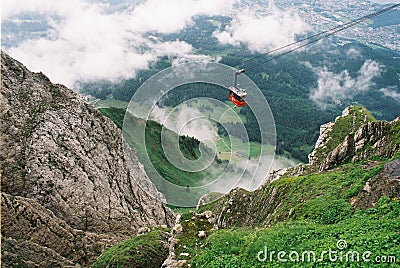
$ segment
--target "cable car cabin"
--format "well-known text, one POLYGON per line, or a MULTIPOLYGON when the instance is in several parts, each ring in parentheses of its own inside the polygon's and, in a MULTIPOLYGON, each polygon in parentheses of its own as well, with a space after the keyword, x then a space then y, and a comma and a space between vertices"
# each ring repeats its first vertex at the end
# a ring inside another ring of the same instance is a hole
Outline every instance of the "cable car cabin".
POLYGON ((229 100, 233 102, 236 106, 241 107, 245 106, 246 104, 246 98, 247 94, 246 90, 240 88, 238 84, 238 75, 239 75, 245 72, 245 70, 243 69, 241 69, 235 72, 234 81, 234 86, 231 86, 229 89, 229 100))
POLYGON ((246 104, 246 98, 247 94, 245 90, 239 88, 239 91, 236 87, 232 86, 229 89, 229 100, 233 102, 236 106, 241 107, 245 106, 246 104))

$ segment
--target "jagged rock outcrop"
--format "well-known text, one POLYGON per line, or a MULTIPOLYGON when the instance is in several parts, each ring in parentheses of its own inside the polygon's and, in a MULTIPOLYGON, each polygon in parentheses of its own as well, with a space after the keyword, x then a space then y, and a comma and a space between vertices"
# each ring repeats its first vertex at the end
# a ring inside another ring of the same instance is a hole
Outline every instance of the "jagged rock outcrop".
POLYGON ((398 198, 400 195, 400 159, 397 159, 386 164, 380 173, 375 176, 367 181, 363 189, 359 192, 357 196, 351 198, 350 202, 353 207, 358 208, 365 209, 369 208, 374 207, 382 196, 386 196, 390 198, 398 198))
POLYGON ((310 153, 309 158, 309 165, 317 165, 321 163, 327 156, 338 144, 338 143, 342 142, 346 135, 354 132, 361 126, 371 121, 375 120, 369 112, 369 111, 362 107, 356 106, 350 106, 343 110, 342 115, 337 117, 334 122, 329 122, 320 126, 320 134, 316 143, 314 150, 310 153))
POLYGON ((385 157, 391 158, 398 149, 398 144, 393 142, 393 129, 400 124, 400 117, 391 122, 381 121, 376 121, 369 112, 365 108, 357 106, 351 106, 344 110, 342 116, 337 117, 335 122, 331 122, 321 126, 319 138, 313 151, 309 156, 310 161, 309 166, 314 167, 321 171, 329 169, 337 165, 343 164, 347 161, 357 161, 370 158, 374 156, 385 157))
MULTIPOLYGON (((79 95, 62 85, 54 84, 42 73, 32 73, 24 66, 4 53, 1 53, 2 84, 0 98, 0 160, 2 172, 2 235, 9 241, 18 241, 20 249, 31 243, 52 250, 61 257, 79 264, 88 264, 91 260, 108 242, 132 235, 142 226, 173 225, 174 217, 172 211, 138 187, 137 181, 148 180, 133 150, 124 155, 121 131, 111 121, 81 99, 79 95), (54 246, 47 244, 45 237, 51 236, 55 231, 54 246), (77 237, 87 241, 87 247, 76 242, 77 237), (99 235, 105 235, 107 243, 102 240, 99 235)), ((159 195, 154 188, 154 195, 159 195)), ((6 256, 13 256, 4 252, 6 256)))
POLYGON ((392 138, 391 133, 392 126, 396 124, 400 124, 400 118, 398 118, 392 122, 378 121, 380 122, 370 122, 362 126, 353 134, 348 134, 343 142, 337 146, 334 150, 329 153, 324 161, 319 167, 320 170, 326 170, 343 163, 347 161, 352 161, 352 162, 370 158, 375 156, 391 158, 398 149, 399 149, 397 144, 391 142, 392 138))

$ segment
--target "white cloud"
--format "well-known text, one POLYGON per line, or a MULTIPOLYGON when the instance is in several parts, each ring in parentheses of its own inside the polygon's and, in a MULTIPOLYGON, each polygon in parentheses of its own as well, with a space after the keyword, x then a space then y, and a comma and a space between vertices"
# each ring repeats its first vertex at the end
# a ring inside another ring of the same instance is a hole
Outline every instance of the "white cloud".
POLYGON ((218 0, 219 1, 197 0, 170 0, 166 1, 162 0, 149 0, 133 10, 130 22, 135 31, 145 32, 149 32, 172 33, 183 29, 188 25, 192 23, 192 19, 194 16, 207 15, 220 15, 231 9, 234 2, 233 0, 224 1, 218 0))
POLYGON ((394 90, 389 89, 385 88, 380 89, 380 91, 386 96, 392 98, 397 101, 400 102, 400 93, 394 90))
POLYGON ((151 112, 150 117, 153 120, 155 120, 167 128, 171 130, 180 135, 185 135, 196 138, 201 141, 208 140, 215 140, 217 133, 213 130, 213 126, 205 113, 195 108, 189 106, 185 103, 180 105, 171 111, 169 108, 161 108, 156 105, 151 112))
POLYGON ((282 46, 292 42, 295 40, 296 35, 303 33, 307 29, 307 25, 302 20, 297 13, 289 11, 282 11, 272 5, 270 12, 268 14, 258 15, 249 10, 238 13, 237 17, 222 31, 218 30, 214 32, 214 36, 218 39, 220 43, 225 44, 238 45, 242 44, 246 45, 253 51, 264 52, 272 48, 282 46))
POLYGON ((47 74, 53 82, 62 83, 72 87, 76 81, 83 81, 103 79, 112 80, 134 77, 136 70, 145 68, 158 57, 165 56, 192 58, 195 53, 191 45, 179 40, 167 42, 146 36, 146 32, 170 33, 179 31, 192 23, 192 18, 199 15, 207 15, 222 14, 233 5, 233 1, 218 0, 214 1, 200 0, 173 0, 169 1, 157 0, 150 0, 146 2, 121 11, 110 11, 110 5, 96 2, 90 2, 83 0, 5 0, 2 4, 2 20, 11 20, 21 14, 40 14, 42 19, 51 23, 52 28, 47 36, 21 42, 6 50, 10 55, 23 62, 29 68, 34 71, 41 71, 47 74))
POLYGON ((38 19, 51 27, 43 34, 36 34, 21 40, 17 38, 8 40, 19 40, 5 51, 22 62, 31 70, 44 72, 53 82, 62 83, 73 88, 76 81, 113 80, 134 77, 137 70, 146 68, 159 57, 164 56, 175 57, 173 64, 191 60, 210 60, 210 56, 198 55, 191 45, 179 40, 165 42, 159 38, 155 38, 151 33, 169 34, 178 32, 191 24, 196 16, 209 15, 229 15, 235 18, 232 23, 221 32, 213 33, 221 42, 237 45, 241 43, 248 45, 253 51, 262 51, 271 47, 285 44, 294 40, 295 35, 304 31, 305 25, 295 13, 279 10, 272 3, 267 15, 256 16, 261 12, 248 9, 244 11, 236 9, 238 0, 150 0, 142 2, 123 0, 123 8, 102 2, 89 0, 3 0, 2 5, 2 21, 12 22, 31 14, 36 21, 38 19))
POLYGON ((177 41, 169 42, 153 43, 149 44, 150 47, 155 54, 161 56, 166 55, 171 57, 173 56, 177 57, 181 57, 191 53, 193 49, 191 45, 185 42, 176 40, 177 41))
POLYGON ((313 67, 309 64, 307 64, 318 76, 318 87, 311 92, 310 99, 322 108, 326 108, 330 104, 337 104, 344 100, 353 98, 357 93, 369 90, 374 84, 373 79, 380 76, 383 70, 383 66, 378 63, 378 62, 367 59, 358 72, 358 76, 354 78, 351 77, 348 70, 345 70, 338 74, 336 74, 330 71, 325 67, 321 68, 313 67))

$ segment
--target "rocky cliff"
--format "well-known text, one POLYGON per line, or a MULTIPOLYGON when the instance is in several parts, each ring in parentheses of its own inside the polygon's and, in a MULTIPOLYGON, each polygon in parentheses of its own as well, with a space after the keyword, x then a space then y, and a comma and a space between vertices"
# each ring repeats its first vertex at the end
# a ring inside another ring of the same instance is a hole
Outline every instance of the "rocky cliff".
POLYGON ((320 131, 320 135, 313 151, 309 156, 310 162, 310 166, 316 167, 320 170, 327 170, 337 165, 350 161, 357 161, 374 157, 392 157, 399 148, 399 145, 395 142, 394 137, 395 126, 400 124, 400 117, 396 119, 392 122, 378 121, 364 107, 356 106, 352 106, 347 108, 343 111, 342 115, 336 118, 335 122, 331 122, 321 126, 320 131))
POLYGON ((111 121, 81 99, 79 95, 62 85, 52 84, 46 76, 41 73, 33 73, 21 64, 2 52, 1 57, 2 84, 0 98, 0 152, 2 200, 2 268, 18 265, 36 267, 55 266, 63 264, 86 265, 108 245, 132 235, 142 226, 171 225, 174 221, 174 214, 159 201, 155 200, 138 187, 137 181, 149 180, 133 151, 124 155, 121 131, 111 121), (40 254, 30 254, 36 252, 40 250, 40 254))

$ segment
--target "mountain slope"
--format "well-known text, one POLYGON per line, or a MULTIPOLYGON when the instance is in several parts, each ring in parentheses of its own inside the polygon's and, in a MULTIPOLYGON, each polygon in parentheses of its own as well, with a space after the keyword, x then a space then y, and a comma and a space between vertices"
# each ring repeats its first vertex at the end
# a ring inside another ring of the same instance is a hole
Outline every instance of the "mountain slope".
MULTIPOLYGON (((332 166, 320 166, 321 161, 275 172, 264 185, 254 192, 250 192, 237 188, 217 201, 198 208, 196 212, 183 213, 180 220, 181 230, 176 236, 172 261, 188 264, 192 267, 310 267, 321 266, 334 267, 366 265, 379 262, 394 266, 400 259, 400 247, 398 243, 400 220, 400 117, 391 122, 379 121, 368 122, 364 117, 370 113, 361 107, 349 107, 344 115, 330 125, 331 130, 325 133, 326 140, 336 141, 331 151, 326 151, 322 160, 331 159, 332 166), (347 157, 334 157, 338 151, 351 153, 342 155, 347 157), (367 262, 361 255, 368 251, 371 255, 367 262), (348 146, 350 140, 355 138, 357 146, 348 146), (333 250, 329 258, 323 253, 333 250), (337 122, 340 126, 342 131, 332 131, 337 128, 337 122), (339 260, 336 254, 344 254, 339 260), (201 215, 210 215, 202 220, 201 215)), ((326 146, 321 143, 316 149, 326 146)))
MULTIPOLYGON (((171 225, 174 220, 174 214, 159 201, 155 200, 138 187, 136 180, 147 181, 148 179, 134 152, 123 153, 123 144, 121 132, 111 121, 81 99, 78 94, 61 85, 52 84, 47 77, 40 73, 32 73, 21 64, 2 52, 1 59, 2 87, 0 97, 0 159, 2 174, 2 235, 7 239, 15 239, 19 243, 35 243, 42 247, 49 248, 61 256, 81 265, 93 261, 92 250, 97 254, 108 244, 101 239, 102 235, 109 241, 121 240, 135 234, 141 226, 171 225), (45 239, 55 233, 58 242, 50 243, 45 239), (76 239, 93 245, 85 249, 76 239), (64 233, 55 231, 56 226, 63 226, 64 233), (80 252, 79 256, 71 257, 69 251, 80 252), (65 244, 65 238, 71 242, 65 244)), ((160 195, 153 186, 153 195, 160 195)), ((21 253, 20 258, 28 256, 21 253)))
POLYGON ((321 132, 320 141, 316 146, 311 163, 298 166, 272 174, 269 179, 272 183, 267 183, 259 189, 252 193, 247 193, 240 189, 236 189, 215 204, 214 209, 215 214, 219 216, 218 221, 221 226, 264 226, 291 219, 311 219, 324 222, 326 217, 333 220, 341 220, 341 213, 346 214, 351 208, 350 199, 355 198, 366 185, 368 179, 386 187, 381 188, 381 194, 375 194, 373 200, 368 205, 364 204, 364 207, 371 207, 380 197, 389 195, 394 198, 400 196, 400 188, 398 184, 398 175, 386 171, 392 167, 398 167, 398 161, 400 150, 399 130, 400 124, 400 117, 391 122, 380 121, 370 122, 365 119, 369 113, 363 108, 359 107, 351 107, 328 128, 323 127, 321 132), (340 132, 334 131, 339 124, 341 128, 340 132), (331 151, 325 150, 329 145, 331 151))
POLYGON ((202 246, 196 253, 192 255, 190 261, 191 267, 269 267, 296 267, 300 268, 307 267, 398 267, 400 247, 398 241, 400 202, 391 200, 383 197, 374 208, 356 211, 352 217, 334 224, 322 224, 304 220, 279 223, 268 228, 239 228, 221 229, 210 234, 205 240, 201 241, 202 246))

